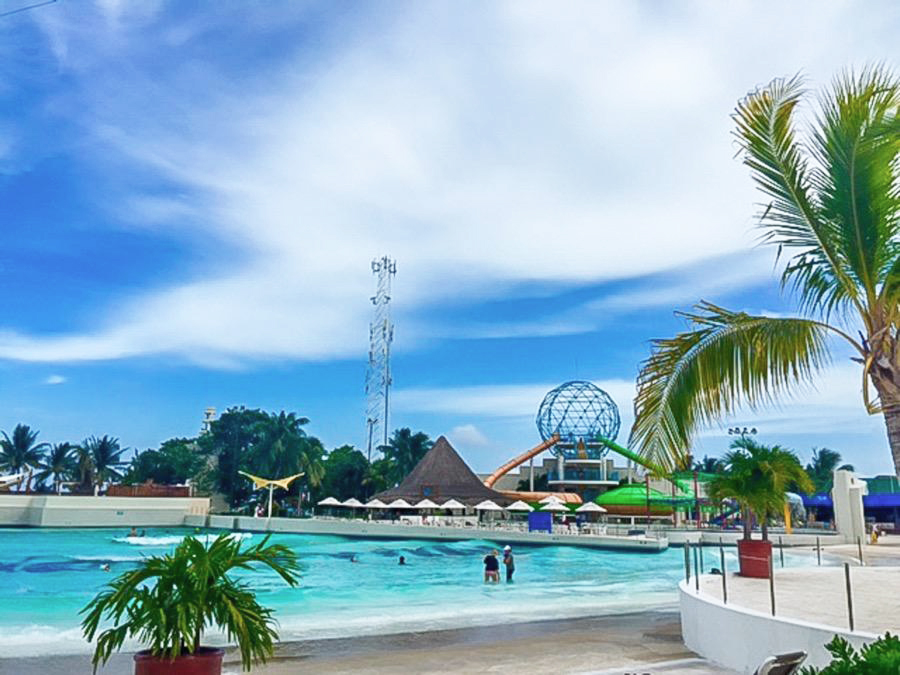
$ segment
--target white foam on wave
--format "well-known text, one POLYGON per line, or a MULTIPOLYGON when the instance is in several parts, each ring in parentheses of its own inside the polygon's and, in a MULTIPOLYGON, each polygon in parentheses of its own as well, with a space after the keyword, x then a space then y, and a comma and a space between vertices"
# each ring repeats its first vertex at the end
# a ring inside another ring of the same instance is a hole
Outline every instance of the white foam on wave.
MULTIPOLYGON (((124 543, 136 546, 153 546, 157 547, 175 545, 180 543, 188 536, 194 536, 198 539, 206 544, 212 543, 216 539, 218 535, 207 534, 203 535, 187 535, 149 536, 130 536, 114 537, 112 540, 119 543, 124 543)), ((241 532, 227 534, 229 538, 239 540, 248 539, 252 537, 253 533, 241 532)))
POLYGON ((90 562, 138 562, 143 560, 146 558, 140 555, 132 556, 110 555, 71 555, 66 557, 72 560, 90 562))

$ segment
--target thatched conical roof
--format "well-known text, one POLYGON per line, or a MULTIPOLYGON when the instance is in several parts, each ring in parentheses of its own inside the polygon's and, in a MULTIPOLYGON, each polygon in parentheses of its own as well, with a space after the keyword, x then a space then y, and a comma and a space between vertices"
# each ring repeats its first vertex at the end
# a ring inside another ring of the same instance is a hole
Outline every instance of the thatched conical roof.
POLYGON ((483 483, 467 465, 445 437, 441 436, 399 486, 374 495, 385 502, 398 498, 418 501, 426 497, 439 503, 451 499, 455 499, 467 505, 473 505, 485 500, 492 500, 502 505, 511 501, 499 492, 487 487, 483 483))

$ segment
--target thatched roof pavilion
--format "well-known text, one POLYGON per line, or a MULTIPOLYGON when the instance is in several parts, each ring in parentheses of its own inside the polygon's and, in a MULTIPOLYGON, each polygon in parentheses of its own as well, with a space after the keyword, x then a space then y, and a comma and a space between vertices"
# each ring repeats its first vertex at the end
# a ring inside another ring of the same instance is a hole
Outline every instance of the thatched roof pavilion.
POLYGON ((491 500, 503 506, 513 501, 498 492, 485 486, 459 455, 446 438, 442 435, 399 486, 376 494, 374 497, 386 502, 401 498, 415 503, 424 498, 440 503, 450 499, 455 499, 464 504, 471 506, 485 500, 491 500))

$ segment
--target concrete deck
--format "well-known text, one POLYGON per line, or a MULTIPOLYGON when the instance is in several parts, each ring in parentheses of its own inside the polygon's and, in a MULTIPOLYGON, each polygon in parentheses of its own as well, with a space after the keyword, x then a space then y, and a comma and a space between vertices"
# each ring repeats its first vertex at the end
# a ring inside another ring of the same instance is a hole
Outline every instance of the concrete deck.
MULTIPOLYGON (((839 630, 849 630, 844 565, 832 566, 775 569, 775 594, 776 616, 829 626, 839 630)), ((851 571, 851 587, 856 631, 881 634, 888 630, 895 633, 900 631, 900 567, 864 567, 852 566, 851 571)), ((752 579, 729 574, 727 579, 728 591, 728 603, 766 614, 771 614, 769 582, 764 579, 752 579)), ((701 593, 722 601, 722 581, 719 575, 703 575, 700 580, 701 593)))

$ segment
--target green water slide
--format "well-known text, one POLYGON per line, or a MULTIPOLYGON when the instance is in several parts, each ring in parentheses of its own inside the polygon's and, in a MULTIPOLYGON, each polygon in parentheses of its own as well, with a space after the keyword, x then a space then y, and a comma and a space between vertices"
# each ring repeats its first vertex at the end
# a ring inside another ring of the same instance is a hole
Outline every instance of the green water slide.
POLYGON ((649 461, 637 454, 621 446, 614 442, 598 436, 595 440, 605 445, 610 449, 661 477, 667 477, 669 472, 654 463, 649 461))

